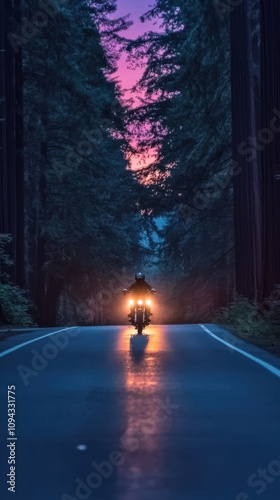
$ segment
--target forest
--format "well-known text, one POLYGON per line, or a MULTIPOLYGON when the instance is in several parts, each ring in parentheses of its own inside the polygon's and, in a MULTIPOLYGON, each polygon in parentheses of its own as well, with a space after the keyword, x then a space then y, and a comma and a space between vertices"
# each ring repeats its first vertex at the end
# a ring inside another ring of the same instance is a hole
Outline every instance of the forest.
POLYGON ((280 321, 280 61, 279 0, 155 0, 148 12, 143 11, 142 22, 156 21, 155 28, 132 40, 125 34, 131 23, 129 17, 118 17, 116 0, 0 0, 1 25, 0 128, 0 176, 1 180, 0 211, 0 324, 37 325, 44 326, 113 324, 126 322, 126 309, 121 290, 132 282, 135 272, 142 269, 157 291, 156 320, 161 323, 194 323, 205 321, 252 323, 262 330, 276 328, 280 321), (119 58, 125 53, 131 67, 142 67, 142 75, 132 91, 140 97, 134 106, 125 98, 116 76, 119 58), (143 168, 130 168, 130 158, 136 154, 150 159, 143 168))

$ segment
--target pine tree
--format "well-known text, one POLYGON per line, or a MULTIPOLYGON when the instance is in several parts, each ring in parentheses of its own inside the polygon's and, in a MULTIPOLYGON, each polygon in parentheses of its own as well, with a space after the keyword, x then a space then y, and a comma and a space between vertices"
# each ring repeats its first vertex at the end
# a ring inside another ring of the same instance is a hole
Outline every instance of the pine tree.
MULTIPOLYGON (((232 178, 230 140, 231 134, 229 40, 229 21, 222 24, 212 5, 198 0, 194 3, 166 0, 158 0, 154 9, 146 14, 143 19, 160 18, 162 31, 150 32, 129 45, 131 59, 142 58, 148 64, 137 87, 144 92, 144 103, 130 114, 135 122, 135 130, 141 129, 139 140, 143 149, 153 147, 157 149, 158 157, 139 177, 143 182, 152 181, 141 195, 142 207, 156 216, 161 215, 169 216, 164 233, 164 253, 163 268, 175 273, 177 282, 176 293, 180 296, 188 297, 192 303, 195 289, 200 299, 196 301, 202 303, 202 288, 206 285, 209 308, 216 307, 230 298, 233 287, 232 178)), ((186 310, 186 301, 179 310, 186 310)))
MULTIPOLYGON (((141 230, 134 192, 136 184, 126 166, 124 155, 124 144, 123 109, 120 104, 118 88, 114 80, 116 56, 123 42, 117 33, 126 27, 126 21, 122 19, 112 20, 107 16, 115 11, 115 1, 93 2, 81 1, 68 1, 63 7, 59 1, 51 3, 53 10, 45 27, 37 31, 29 42, 23 45, 25 142, 26 182, 26 236, 27 241, 26 282, 38 306, 38 317, 41 324, 50 325, 56 322, 57 310, 61 295, 75 287, 75 300, 82 301, 86 287, 94 302, 112 272, 139 261, 138 245, 141 230)), ((32 19, 34 3, 26 0, 24 14, 32 19)))

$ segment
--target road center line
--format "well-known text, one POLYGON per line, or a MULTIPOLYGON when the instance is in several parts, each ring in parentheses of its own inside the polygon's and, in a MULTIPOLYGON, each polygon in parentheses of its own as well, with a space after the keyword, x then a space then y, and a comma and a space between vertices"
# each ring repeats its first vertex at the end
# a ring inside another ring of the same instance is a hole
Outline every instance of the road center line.
POLYGON ((0 357, 3 357, 27 345, 45 338, 56 334, 62 332, 72 329, 77 327, 68 327, 70 328, 66 328, 53 332, 49 333, 40 337, 38 337, 15 346, 2 352, 0 352, 0 357))
POLYGON ((207 328, 204 325, 200 324, 199 326, 204 330, 212 337, 232 349, 238 352, 244 356, 258 364, 279 378, 280 378, 280 369, 279 369, 268 363, 240 349, 232 344, 231 344, 217 336, 213 333, 207 328))

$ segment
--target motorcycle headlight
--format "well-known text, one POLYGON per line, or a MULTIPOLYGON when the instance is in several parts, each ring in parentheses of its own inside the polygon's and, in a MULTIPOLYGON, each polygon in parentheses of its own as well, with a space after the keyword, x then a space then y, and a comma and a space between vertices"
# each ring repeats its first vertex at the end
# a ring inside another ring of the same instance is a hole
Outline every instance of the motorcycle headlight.
POLYGON ((130 299, 129 301, 129 305, 132 306, 134 305, 134 300, 130 299))
POLYGON ((151 300, 147 300, 146 303, 146 305, 151 306, 151 300))
POLYGON ((138 302, 138 305, 143 305, 143 301, 142 300, 138 300, 137 304, 138 302))

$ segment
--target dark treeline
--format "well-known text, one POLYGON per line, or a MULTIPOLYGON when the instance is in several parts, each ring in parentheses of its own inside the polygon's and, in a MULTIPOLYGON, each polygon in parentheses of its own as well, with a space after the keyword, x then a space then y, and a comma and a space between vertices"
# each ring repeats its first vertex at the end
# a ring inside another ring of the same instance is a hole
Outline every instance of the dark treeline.
MULTIPOLYGON (((131 42, 122 37, 128 24, 127 18, 114 19, 116 4, 114 0, 97 1, 77 0, 42 2, 27 0, 1 1, 1 209, 0 232, 13 236, 1 238, 0 273, 1 322, 5 315, 12 321, 11 313, 4 298, 3 286, 12 286, 9 280, 26 289, 34 305, 34 318, 42 325, 122 321, 124 311, 117 315, 122 296, 118 293, 138 267, 150 262, 149 272, 160 292, 163 314, 158 310, 162 321, 199 321, 210 319, 218 308, 229 305, 236 293, 259 304, 265 298, 275 296, 280 279, 280 196, 280 153, 279 50, 279 5, 276 0, 244 0, 233 8, 226 2, 214 1, 156 0, 152 9, 142 17, 157 21, 157 29, 131 42), (135 90, 142 95, 141 105, 133 110, 126 107, 114 76, 118 55, 125 50, 132 65, 143 64, 144 73, 135 90), (158 155, 151 165, 133 174, 127 167, 126 156, 135 140, 143 154, 155 149, 158 155), (6 274, 7 262, 3 244, 14 265, 6 274), (161 230, 153 223, 161 220, 161 230)), ((20 294, 23 309, 27 305, 20 294)))
POLYGON ((162 29, 160 33, 149 32, 128 47, 133 60, 148 57, 147 66, 139 85, 146 98, 144 104, 131 114, 137 130, 139 122, 143 125, 139 140, 142 148, 153 146, 158 149, 158 157, 155 163, 139 174, 140 178, 152 176, 154 182, 148 190, 149 194, 147 209, 158 215, 166 215, 166 226, 162 233, 162 243, 160 264, 163 276, 167 276, 167 288, 172 290, 167 303, 175 302, 174 322, 180 310, 183 314, 180 320, 189 321, 201 319, 218 307, 227 304, 232 296, 233 287, 234 262, 232 181, 229 172, 231 165, 231 125, 229 17, 225 22, 221 22, 212 2, 198 1, 194 3, 179 1, 157 1, 154 9, 147 13, 145 19, 160 18, 162 29))
POLYGON ((279 137, 280 111, 279 94, 280 85, 279 60, 279 5, 277 1, 244 0, 233 7, 230 2, 210 1, 157 0, 154 7, 142 19, 160 19, 161 31, 147 33, 129 46, 131 60, 147 60, 147 66, 138 86, 144 92, 145 98, 142 105, 130 114, 137 131, 142 123, 138 139, 144 150, 152 145, 158 149, 158 159, 144 172, 138 172, 141 181, 152 177, 146 209, 165 217, 167 222, 162 234, 161 257, 160 263, 168 285, 173 284, 168 301, 172 303, 172 296, 176 297, 177 307, 174 312, 174 319, 178 318, 178 308, 184 321, 198 320, 210 318, 216 308, 229 304, 236 294, 259 304, 266 298, 279 302, 280 264, 279 255, 280 229, 279 137))
POLYGON ((1 18, 6 31, 2 41, 7 50, 6 58, 3 62, 1 97, 6 103, 2 137, 6 143, 2 149, 1 173, 2 183, 1 232, 10 233, 14 239, 11 254, 14 264, 16 283, 26 288, 35 306, 35 316, 40 325, 104 322, 104 307, 108 302, 108 283, 113 280, 121 290, 123 269, 134 269, 141 259, 141 223, 134 193, 136 182, 126 168, 123 117, 125 110, 120 104, 117 85, 111 80, 115 70, 116 57, 123 44, 117 32, 126 27, 125 19, 110 20, 115 8, 114 2, 60 1, 41 3, 29 1, 11 2, 9 8, 2 2, 1 18), (102 27, 103 44, 98 26, 102 27), (13 26, 9 19, 15 19, 13 26), (104 286, 107 294, 103 297, 104 286))

